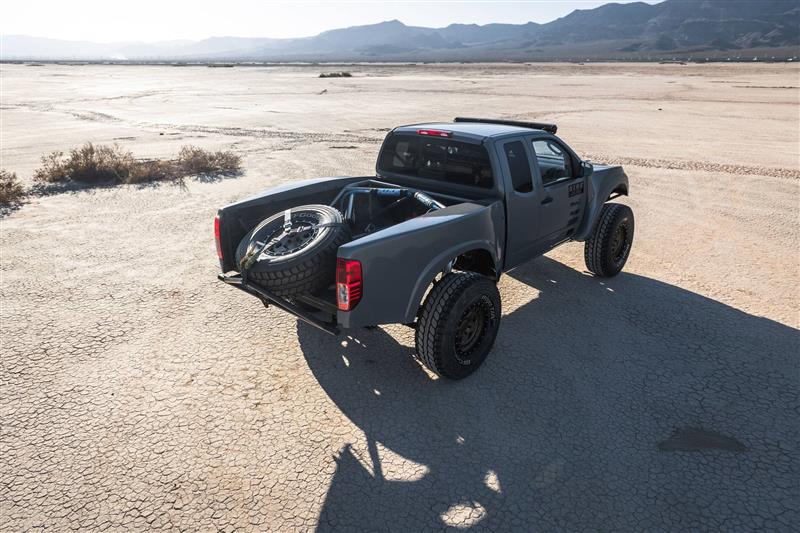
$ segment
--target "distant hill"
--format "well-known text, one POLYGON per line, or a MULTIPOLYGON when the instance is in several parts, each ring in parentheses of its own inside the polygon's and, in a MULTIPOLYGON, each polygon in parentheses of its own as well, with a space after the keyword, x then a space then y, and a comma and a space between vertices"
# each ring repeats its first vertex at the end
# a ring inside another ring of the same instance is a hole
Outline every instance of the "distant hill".
POLYGON ((98 43, 56 40, 16 35, 3 35, 0 39, 0 55, 3 60, 47 60, 228 61, 473 61, 591 59, 652 59, 702 57, 751 59, 756 56, 786 59, 800 57, 800 0, 666 0, 653 5, 640 2, 625 4, 607 4, 591 10, 576 10, 564 17, 545 24, 453 24, 444 28, 413 27, 396 20, 323 32, 313 37, 298 39, 215 37, 199 41, 171 41, 156 43, 98 43))

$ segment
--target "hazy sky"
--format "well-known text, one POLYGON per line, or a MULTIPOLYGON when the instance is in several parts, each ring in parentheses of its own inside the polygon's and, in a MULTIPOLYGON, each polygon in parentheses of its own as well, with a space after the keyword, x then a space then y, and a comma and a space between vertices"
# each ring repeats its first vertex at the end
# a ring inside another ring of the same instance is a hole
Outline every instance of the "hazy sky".
MULTIPOLYGON (((0 31, 5 34, 22 34, 76 40, 105 41, 197 39, 213 36, 296 37, 314 35, 324 30, 396 19, 410 25, 440 27, 455 22, 484 24, 492 22, 523 23, 528 21, 547 22, 567 14, 573 10, 592 8, 608 2, 588 0, 449 1, 445 0, 353 1, 317 1, 199 0, 185 1, 163 0, 11 0, 3 3, 0 31)), ((615 0, 619 3, 626 3, 633 0, 615 0)))

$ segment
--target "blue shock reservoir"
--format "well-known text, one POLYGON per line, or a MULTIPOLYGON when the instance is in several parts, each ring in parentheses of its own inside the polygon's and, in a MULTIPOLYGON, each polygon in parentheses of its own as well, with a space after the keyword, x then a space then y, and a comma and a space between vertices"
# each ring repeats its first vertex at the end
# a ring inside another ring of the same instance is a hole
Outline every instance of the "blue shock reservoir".
POLYGON ((392 197, 399 197, 404 195, 406 189, 398 188, 377 188, 376 191, 377 196, 392 197))

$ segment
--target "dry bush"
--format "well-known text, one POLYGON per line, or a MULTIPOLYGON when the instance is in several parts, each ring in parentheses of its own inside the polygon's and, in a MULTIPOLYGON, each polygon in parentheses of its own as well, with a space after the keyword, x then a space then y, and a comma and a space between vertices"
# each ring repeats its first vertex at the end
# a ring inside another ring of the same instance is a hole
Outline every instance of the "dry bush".
POLYGON ((16 204, 26 195, 24 187, 19 182, 15 173, 0 169, 0 205, 4 205, 4 206, 16 204))
POLYGON ((169 180, 179 180, 188 175, 199 174, 227 174, 238 173, 241 168, 241 157, 229 151, 209 151, 193 146, 183 146, 176 160, 137 160, 132 153, 116 145, 94 145, 88 142, 79 148, 71 150, 68 155, 58 150, 42 157, 42 166, 34 172, 34 180, 49 183, 72 181, 86 183, 139 183, 169 180))
POLYGON ((72 150, 66 155, 60 151, 56 151, 42 157, 42 166, 34 172, 34 180, 43 182, 55 183, 69 180, 88 183, 109 182, 125 182, 131 170, 137 163, 132 154, 116 145, 109 146, 87 143, 80 147, 72 150))
POLYGON ((348 78, 353 76, 350 72, 349 72, 344 71, 340 72, 321 73, 318 78, 348 78))
POLYGON ((157 181, 174 180, 180 180, 183 176, 176 171, 173 162, 164 160, 139 160, 130 169, 123 183, 134 184, 157 181))
POLYGON ((56 183, 69 179, 65 164, 64 153, 60 151, 54 151, 41 157, 41 166, 35 170, 33 178, 36 181, 50 183, 56 183))
POLYGON ((132 169, 137 163, 131 152, 124 150, 115 144, 111 146, 101 145, 95 146, 91 143, 87 143, 81 147, 72 150, 66 164, 67 173, 72 180, 83 182, 104 182, 117 181, 124 182, 132 169))
POLYGON ((241 167, 241 159, 239 155, 229 151, 220 151, 212 152, 191 145, 182 147, 179 153, 176 163, 178 169, 186 175, 214 173, 235 173, 240 171, 241 167))

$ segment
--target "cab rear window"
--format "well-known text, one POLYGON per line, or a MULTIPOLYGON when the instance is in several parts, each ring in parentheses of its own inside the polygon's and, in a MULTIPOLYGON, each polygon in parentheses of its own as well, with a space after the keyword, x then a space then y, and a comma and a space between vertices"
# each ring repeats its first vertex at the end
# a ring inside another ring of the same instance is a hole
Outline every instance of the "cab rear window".
POLYGON ((379 157, 378 170, 386 172, 419 177, 441 181, 453 184, 485 188, 492 188, 494 184, 491 165, 487 151, 483 145, 467 143, 443 138, 433 138, 415 135, 399 134, 391 134, 385 143, 379 157))

